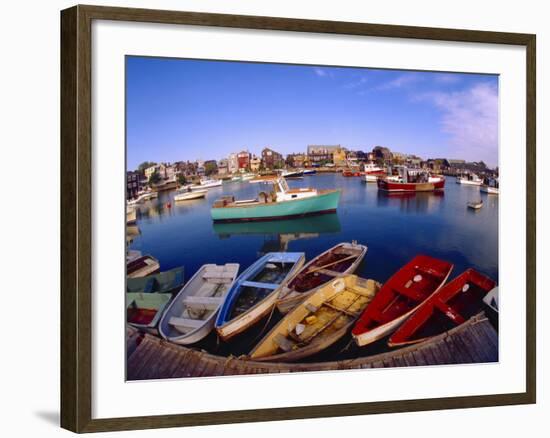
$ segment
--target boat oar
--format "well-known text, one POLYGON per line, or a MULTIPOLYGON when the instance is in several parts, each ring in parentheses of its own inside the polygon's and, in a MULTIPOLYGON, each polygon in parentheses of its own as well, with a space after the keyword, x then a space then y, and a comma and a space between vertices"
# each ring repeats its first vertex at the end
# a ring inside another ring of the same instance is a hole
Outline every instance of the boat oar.
POLYGON ((308 274, 316 272, 320 270, 325 269, 330 266, 346 261, 350 259, 355 258, 358 256, 354 254, 346 257, 342 259, 340 259, 324 265, 320 267, 315 268, 307 271, 306 274, 308 274))

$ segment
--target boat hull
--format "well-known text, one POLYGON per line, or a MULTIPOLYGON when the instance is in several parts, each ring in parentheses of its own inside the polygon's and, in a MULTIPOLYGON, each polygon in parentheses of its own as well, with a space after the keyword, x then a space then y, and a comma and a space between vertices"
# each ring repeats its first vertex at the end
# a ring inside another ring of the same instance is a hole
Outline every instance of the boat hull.
POLYGON ((228 293, 218 315, 215 326, 217 333, 222 340, 226 341, 243 332, 254 325, 270 312, 274 305, 281 289, 287 282, 304 265, 305 255, 302 253, 268 253, 252 265, 240 275, 233 287, 228 293), (286 274, 284 279, 265 297, 244 312, 232 318, 230 316, 232 308, 242 292, 242 288, 247 286, 247 281, 255 276, 264 269, 265 265, 276 262, 283 263, 293 263, 292 267, 286 274))
POLYGON ((486 186, 482 185, 480 188, 480 191, 487 194, 492 194, 497 195, 499 194, 499 190, 498 188, 486 186))
POLYGON ((306 198, 278 202, 272 203, 226 207, 212 208, 211 213, 212 219, 217 222, 246 221, 265 221, 286 218, 302 217, 310 215, 335 212, 338 206, 340 195, 340 190, 330 191, 306 198))
POLYGON ((176 195, 174 198, 175 201, 182 201, 193 200, 203 198, 206 196, 207 190, 198 190, 192 192, 176 195))
POLYGON ((384 284, 377 296, 361 316, 351 332, 358 346, 364 346, 374 342, 390 334, 420 307, 424 301, 428 299, 440 289, 446 281, 453 267, 451 263, 429 257, 418 255, 398 271, 384 284))
POLYGON ((444 190, 445 183, 445 179, 442 178, 437 181, 433 182, 421 183, 401 183, 396 181, 392 181, 388 179, 383 179, 379 178, 377 181, 378 189, 383 191, 390 192, 428 192, 444 190))
MULTIPOLYGON (((314 293, 319 288, 333 280, 335 277, 326 277, 326 281, 317 282, 310 290, 303 292, 298 292, 293 285, 307 270, 314 270, 323 264, 321 260, 339 248, 349 251, 354 250, 359 252, 346 269, 339 273, 339 276, 343 276, 353 274, 363 259, 367 252, 367 247, 362 245, 343 243, 345 244, 339 244, 329 249, 308 262, 288 283, 288 286, 282 289, 279 299, 277 303, 277 308, 280 313, 286 314, 314 293)), ((335 263, 331 268, 337 267, 338 263, 335 263)), ((350 256, 354 256, 349 252, 350 256)))

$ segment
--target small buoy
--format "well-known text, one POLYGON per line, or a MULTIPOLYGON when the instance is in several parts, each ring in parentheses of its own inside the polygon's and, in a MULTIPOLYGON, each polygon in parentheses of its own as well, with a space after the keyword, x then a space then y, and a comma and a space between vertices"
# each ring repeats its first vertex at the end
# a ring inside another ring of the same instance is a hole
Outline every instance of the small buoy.
POLYGON ((166 207, 167 205, 167 208, 171 208, 171 203, 167 203, 166 207))
POLYGON ((422 276, 419 274, 418 274, 413 277, 413 281, 418 283, 419 282, 422 280, 422 276))
POLYGON ((469 290, 470 286, 467 282, 462 288, 462 292, 467 292, 469 290))

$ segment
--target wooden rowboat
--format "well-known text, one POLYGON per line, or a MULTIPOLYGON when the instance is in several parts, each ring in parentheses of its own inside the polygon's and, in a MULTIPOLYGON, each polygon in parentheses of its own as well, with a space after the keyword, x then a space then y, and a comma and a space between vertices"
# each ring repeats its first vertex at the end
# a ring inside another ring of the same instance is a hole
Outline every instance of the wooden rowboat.
POLYGON ((271 252, 263 256, 242 273, 228 293, 217 317, 215 327, 221 339, 227 340, 251 327, 271 311, 276 301, 281 288, 303 265, 305 257, 304 253, 298 252, 271 252))
POLYGON ((451 263, 423 255, 418 255, 398 271, 384 284, 379 292, 363 313, 352 331, 352 335, 359 346, 367 345, 390 334, 405 320, 428 298, 437 291, 446 281, 453 267, 451 263))
POLYGON ((159 332, 161 336, 171 342, 185 345, 197 342, 204 338, 212 331, 218 311, 226 294, 233 285, 239 270, 239 264, 229 263, 224 265, 204 264, 179 292, 167 308, 159 324, 159 332))
POLYGON ((366 280, 354 275, 348 275, 334 280, 319 288, 302 303, 284 317, 250 353, 250 358, 255 361, 292 362, 312 355, 325 349, 343 337, 351 328, 361 313, 378 291, 380 285, 373 280, 366 280))
POLYGON ((178 267, 173 269, 149 276, 138 278, 128 278, 126 282, 126 291, 129 292, 156 293, 173 293, 179 290, 182 286, 184 282, 184 267, 178 267))
POLYGON ((336 245, 314 258, 303 267, 281 290, 277 304, 278 309, 282 314, 286 313, 295 307, 313 293, 315 289, 331 281, 336 277, 353 273, 357 268, 363 259, 367 251, 367 247, 354 242, 350 243, 345 242, 336 245))
POLYGON ((390 338, 388 342, 389 346, 399 346, 421 342, 445 332, 466 321, 483 310, 483 300, 487 293, 496 286, 494 281, 473 269, 468 269, 463 273, 437 291, 416 310, 390 338))
POLYGON ((149 255, 145 255, 131 261, 127 263, 127 270, 126 272, 127 278, 134 278, 143 277, 159 272, 160 268, 159 261, 153 257, 149 255))
POLYGON ((157 293, 126 293, 127 319, 127 323, 140 330, 153 334, 157 334, 156 327, 159 321, 163 311, 171 298, 171 294, 157 293))

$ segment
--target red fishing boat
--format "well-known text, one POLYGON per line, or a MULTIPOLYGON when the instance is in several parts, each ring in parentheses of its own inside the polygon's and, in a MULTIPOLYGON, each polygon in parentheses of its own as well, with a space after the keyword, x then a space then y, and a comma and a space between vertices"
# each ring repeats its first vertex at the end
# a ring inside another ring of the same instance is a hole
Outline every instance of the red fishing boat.
POLYGON ((399 175, 377 179, 378 189, 387 192, 428 192, 444 190, 445 182, 445 178, 442 176, 433 176, 423 169, 409 169, 405 167, 401 167, 399 170, 399 175))
POLYGON ((451 263, 423 255, 417 255, 389 279, 382 287, 376 296, 367 307, 352 330, 352 335, 359 346, 367 345, 390 334, 420 306, 424 301, 441 288, 446 281, 453 267, 451 263))
POLYGON ((345 177, 356 177, 361 176, 364 174, 359 169, 355 169, 349 168, 342 171, 342 175, 345 177))
POLYGON ((496 284, 494 281, 473 269, 468 269, 435 293, 418 308, 388 340, 388 346, 399 346, 416 343, 427 339, 445 332, 464 322, 483 310, 483 299, 488 292, 494 288, 496 284))

